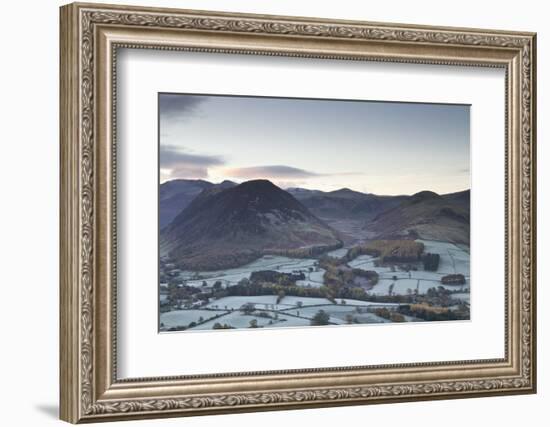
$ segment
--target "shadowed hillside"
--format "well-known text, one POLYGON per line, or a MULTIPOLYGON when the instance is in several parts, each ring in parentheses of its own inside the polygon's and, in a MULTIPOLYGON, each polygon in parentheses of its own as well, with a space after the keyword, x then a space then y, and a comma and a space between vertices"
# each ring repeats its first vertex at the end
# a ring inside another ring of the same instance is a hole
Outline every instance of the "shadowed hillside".
POLYGON ((159 225, 160 229, 164 228, 168 224, 184 209, 191 203, 196 196, 206 189, 217 188, 228 188, 237 184, 230 181, 225 181, 219 184, 213 184, 204 180, 198 180, 176 179, 164 183, 160 185, 159 194, 159 225))
POLYGON ((401 238, 406 237, 445 241, 456 243, 469 244, 470 240, 470 190, 445 195, 441 195, 428 191, 423 191, 409 197, 399 205, 376 216, 373 220, 366 223, 365 228, 375 233, 377 238, 401 238))
POLYGON ((253 180, 227 189, 215 189, 209 188, 200 193, 161 233, 161 253, 171 259, 182 268, 200 270, 209 270, 239 266, 251 261, 267 253, 291 254, 299 255, 301 250, 304 254, 324 248, 338 247, 341 243, 337 232, 316 217, 302 204, 290 194, 266 180, 253 180))

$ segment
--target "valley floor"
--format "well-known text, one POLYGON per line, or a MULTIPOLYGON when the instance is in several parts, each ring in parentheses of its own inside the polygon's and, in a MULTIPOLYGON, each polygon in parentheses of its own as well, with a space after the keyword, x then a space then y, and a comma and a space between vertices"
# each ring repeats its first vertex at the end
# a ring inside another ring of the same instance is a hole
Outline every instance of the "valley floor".
MULTIPOLYGON (((249 279, 253 272, 271 270, 280 273, 303 274, 305 279, 296 281, 297 286, 309 289, 323 287, 325 270, 320 267, 318 259, 296 259, 278 256, 265 256, 243 267, 211 272, 174 271, 178 279, 187 286, 198 290, 191 301, 177 307, 169 303, 167 284, 161 284, 160 307, 160 330, 199 330, 229 328, 270 327, 299 327, 319 324, 330 325, 421 321, 422 319, 411 315, 407 307, 418 298, 428 294, 447 298, 446 309, 469 310, 470 296, 470 260, 468 248, 445 242, 419 240, 424 244, 425 252, 439 254, 440 259, 437 271, 425 271, 419 262, 415 269, 402 270, 393 265, 380 265, 377 258, 369 255, 361 255, 346 264, 351 268, 378 272, 379 279, 373 287, 364 287, 371 301, 338 298, 334 300, 304 296, 278 295, 243 295, 212 298, 214 288, 225 289, 239 284, 244 279, 249 279), (451 274, 464 275, 465 284, 441 284, 441 278, 451 274), (400 301, 407 296, 410 301, 400 301)), ((346 254, 347 247, 327 254, 338 259, 346 254)))

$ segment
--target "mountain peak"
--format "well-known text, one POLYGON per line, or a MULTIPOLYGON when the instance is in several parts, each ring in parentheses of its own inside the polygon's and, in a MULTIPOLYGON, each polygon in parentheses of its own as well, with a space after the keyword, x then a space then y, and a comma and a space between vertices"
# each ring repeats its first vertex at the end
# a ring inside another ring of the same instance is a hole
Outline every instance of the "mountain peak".
POLYGON ((216 191, 204 191, 164 229, 161 235, 161 250, 185 268, 207 270, 240 266, 251 261, 266 253, 280 252, 315 247, 331 247, 339 244, 337 233, 316 217, 293 196, 267 180, 251 180, 233 187, 216 191))
POLYGON ((275 189, 282 190, 274 184, 269 180, 265 179, 254 179, 256 180, 251 180, 243 182, 236 186, 242 189, 253 189, 261 191, 264 190, 270 191, 275 189))
POLYGON ((418 192, 411 196, 411 200, 413 203, 432 199, 440 199, 441 197, 440 195, 432 191, 426 190, 418 192))
POLYGON ((373 220, 366 224, 366 228, 375 234, 376 238, 392 239, 397 238, 419 238, 469 244, 469 197, 451 197, 443 196, 431 191, 422 191, 411 196, 396 207, 377 215, 373 220))
POLYGON ((354 196, 363 195, 366 193, 362 193, 351 189, 346 187, 337 190, 331 191, 327 194, 329 194, 337 196, 354 196))
POLYGON ((277 186, 270 181, 265 179, 247 181, 228 189, 224 194, 227 200, 227 206, 231 208, 232 212, 240 212, 244 214, 246 210, 251 210, 255 212, 268 212, 272 211, 293 212, 293 216, 298 215, 304 217, 311 216, 310 212, 290 194, 277 186))

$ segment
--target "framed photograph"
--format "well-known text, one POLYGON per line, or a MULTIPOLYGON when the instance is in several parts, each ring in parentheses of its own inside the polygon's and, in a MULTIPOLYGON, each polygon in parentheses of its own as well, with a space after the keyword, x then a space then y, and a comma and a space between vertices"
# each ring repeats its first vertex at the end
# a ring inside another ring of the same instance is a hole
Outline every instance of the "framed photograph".
POLYGON ((61 419, 74 423, 85 422, 528 393, 536 392, 536 310, 535 34, 529 33, 88 4, 73 4, 61 7, 61 280, 60 347, 61 419))

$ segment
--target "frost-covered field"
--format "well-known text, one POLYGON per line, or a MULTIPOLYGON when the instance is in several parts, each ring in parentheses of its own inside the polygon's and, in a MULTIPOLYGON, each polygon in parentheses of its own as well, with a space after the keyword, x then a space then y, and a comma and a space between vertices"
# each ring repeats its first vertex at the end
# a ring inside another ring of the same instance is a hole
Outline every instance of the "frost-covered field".
POLYGON ((329 300, 324 298, 303 297, 293 296, 287 296, 282 299, 281 304, 295 306, 300 302, 305 306, 307 305, 330 304, 332 303, 329 300))
POLYGON ((254 305, 256 309, 271 310, 282 310, 298 306, 300 302, 304 305, 332 304, 329 300, 324 298, 313 298, 289 296, 285 297, 277 305, 277 296, 273 295, 266 295, 264 296, 234 296, 224 297, 210 302, 206 307, 218 309, 238 310, 244 305, 249 303, 254 305))
POLYGON ((279 306, 276 303, 277 297, 274 295, 267 295, 263 296, 230 296, 221 298, 216 300, 213 300, 206 306, 210 308, 231 309, 237 310, 241 308, 244 304, 250 303, 254 304, 256 307, 266 309, 278 309, 279 306))
POLYGON ((362 255, 348 263, 349 267, 376 271, 379 275, 379 282, 368 292, 377 295, 388 295, 390 287, 393 283, 393 294, 400 295, 405 295, 410 291, 417 290, 419 294, 425 294, 428 289, 440 286, 449 290, 465 290, 470 288, 470 256, 466 249, 452 243, 423 240, 417 240, 425 244, 425 253, 436 253, 440 255, 439 269, 435 272, 424 271, 420 262, 417 266, 419 270, 407 272, 398 270, 394 271, 389 267, 375 266, 376 258, 368 255, 362 255), (446 275, 462 273, 466 279, 466 285, 441 285, 441 278, 446 275))
POLYGON ((165 328, 186 326, 193 322, 198 322, 201 317, 205 320, 209 319, 225 312, 223 311, 206 310, 194 309, 185 309, 183 310, 177 310, 164 313, 160 313, 160 320, 161 324, 163 324, 165 328))
POLYGON ((418 279, 405 279, 400 279, 395 281, 391 279, 380 279, 378 283, 368 292, 376 295, 388 295, 391 287, 393 284, 393 294, 406 295, 409 289, 412 294, 417 287, 418 283, 418 279))
MULTIPOLYGON (((210 309, 193 309, 177 310, 160 314, 160 321, 166 329, 174 327, 187 327, 192 322, 198 323, 202 316, 202 323, 188 329, 191 330, 211 330, 215 323, 226 324, 236 328, 249 328, 251 320, 255 319, 259 327, 310 326, 311 320, 319 310, 324 310, 330 317, 330 324, 346 324, 351 314, 356 323, 384 323, 388 320, 367 312, 363 307, 371 305, 396 307, 396 303, 386 303, 370 302, 348 299, 342 304, 342 299, 337 299, 335 304, 324 298, 285 296, 277 303, 277 295, 264 295, 260 296, 229 296, 218 299, 211 298, 205 308, 210 309), (246 304, 253 304, 255 311, 250 314, 244 314, 240 309, 246 304), (266 317, 258 316, 263 312, 266 317)), ((378 258, 363 254, 347 264, 353 268, 376 271, 379 275, 379 282, 367 292, 373 295, 389 295, 390 289, 394 295, 405 295, 412 293, 424 294, 431 288, 442 286, 447 289, 461 292, 453 294, 454 299, 470 303, 470 258, 468 248, 444 242, 418 240, 425 244, 425 253, 436 253, 441 256, 438 271, 424 271, 421 262, 416 264, 417 271, 401 271, 397 267, 385 266, 374 266, 378 258), (441 278, 447 274, 463 274, 466 279, 466 285, 441 285, 441 278)), ((317 267, 315 259, 295 259, 279 256, 265 256, 243 267, 213 272, 183 272, 179 275, 191 286, 202 286, 204 281, 211 287, 217 280, 226 286, 236 285, 242 278, 249 278, 253 271, 270 270, 287 273, 304 273, 306 279, 297 281, 297 285, 307 287, 319 287, 323 285, 324 270, 317 267)), ((348 249, 339 249, 328 253, 333 257, 343 257, 348 249)), ((160 300, 165 301, 168 295, 162 294, 160 300)), ((406 321, 418 321, 415 319, 406 317, 406 321)))
POLYGON ((282 326, 289 327, 296 327, 311 326, 310 319, 308 319, 300 318, 283 314, 279 314, 278 316, 280 321, 276 324, 271 326, 271 327, 275 326, 278 327, 282 326))
MULTIPOLYGON (((425 245, 425 252, 436 253, 440 255, 440 262, 438 272, 423 271, 421 263, 417 264, 418 270, 409 272, 400 271, 384 266, 375 266, 376 257, 368 255, 361 255, 348 263, 349 267, 376 271, 379 275, 379 283, 368 292, 378 295, 387 295, 393 282, 393 293, 405 295, 409 289, 413 291, 417 290, 419 294, 424 294, 430 288, 440 286, 452 290, 461 290, 469 288, 469 277, 470 263, 468 250, 452 243, 424 240, 417 240, 425 245), (444 275, 459 273, 464 275, 467 281, 466 285, 441 285, 440 280, 444 275)), ((231 286, 237 284, 242 278, 250 278, 252 271, 271 270, 287 273, 294 273, 303 272, 307 279, 296 281, 298 285, 306 287, 319 287, 323 285, 323 276, 325 271, 315 266, 316 259, 296 259, 279 256, 265 256, 243 267, 211 272, 196 272, 184 271, 179 275, 191 286, 202 287, 204 280, 210 287, 218 280, 225 286, 231 286)), ((342 248, 327 253, 331 256, 340 257, 346 255, 347 249, 342 248)))
POLYGON ((338 308, 334 307, 328 310, 332 322, 340 324, 344 324, 347 323, 347 316, 351 315, 356 322, 361 323, 389 323, 390 321, 381 317, 380 317, 373 313, 364 312, 357 312, 356 307, 349 307, 339 306, 338 308))
POLYGON ((353 268, 359 268, 367 270, 376 270, 377 267, 374 266, 374 261, 376 258, 372 256, 368 255, 360 255, 348 263, 349 266, 353 268))
POLYGON ((320 268, 316 271, 309 272, 304 272, 306 279, 304 280, 300 280, 296 281, 297 285, 307 287, 319 287, 323 285, 323 276, 326 270, 320 268))
MULTIPOLYGON (((294 315, 311 318, 321 310, 327 313, 330 317, 329 321, 333 324, 347 324, 346 316, 351 316, 361 323, 378 323, 387 322, 387 320, 379 317, 372 313, 367 313, 359 312, 357 306, 349 304, 336 304, 317 306, 309 306, 288 310, 287 312, 294 315)), ((376 305, 373 303, 368 304, 362 304, 363 308, 369 305, 376 305)), ((385 306, 397 306, 397 304, 385 304, 385 306)))
POLYGON ((464 249, 452 243, 426 240, 417 240, 425 245, 425 252, 437 253, 441 256, 438 273, 451 274, 460 273, 467 277, 470 275, 470 270, 469 253, 464 249))
POLYGON ((395 303, 385 303, 373 302, 350 299, 345 299, 345 304, 341 304, 342 300, 338 299, 336 305, 324 298, 303 297, 293 296, 285 296, 277 305, 277 296, 273 295, 266 295, 262 296, 229 296, 214 300, 207 304, 208 308, 223 310, 237 310, 247 303, 253 304, 256 309, 265 310, 285 310, 296 307, 302 306, 302 307, 322 305, 339 306, 351 305, 352 306, 365 306, 374 305, 379 306, 384 305, 391 306, 395 306, 395 303))
POLYGON ((235 328, 248 328, 250 325, 250 321, 256 319, 258 326, 268 326, 270 319, 249 315, 244 315, 240 312, 236 311, 196 326, 190 329, 193 330, 212 330, 215 323, 226 324, 230 325, 235 328))
POLYGON ((231 286, 237 284, 242 278, 250 278, 251 273, 255 271, 268 270, 272 270, 284 273, 303 272, 312 286, 319 287, 322 283, 322 276, 324 271, 320 270, 316 272, 312 272, 310 277, 309 269, 315 270, 316 259, 296 259, 285 257, 267 255, 242 267, 218 271, 200 272, 182 271, 180 275, 181 279, 186 280, 189 286, 202 286, 204 280, 209 286, 213 285, 216 281, 221 281, 224 286, 231 286), (201 278, 196 279, 197 275, 201 278))
POLYGON ((452 296, 454 299, 464 301, 470 303, 470 293, 457 293, 452 296))
POLYGON ((348 249, 346 248, 341 248, 328 252, 327 255, 329 256, 339 258, 344 257, 347 253, 348 249))
POLYGON ((201 323, 187 329, 192 330, 212 330, 215 323, 226 324, 234 328, 249 328, 251 320, 255 319, 259 327, 266 327, 311 326, 311 320, 320 310, 324 310, 330 317, 329 323, 338 325, 347 323, 346 315, 352 315, 358 323, 380 323, 388 321, 370 313, 363 312, 368 305, 394 307, 398 304, 390 303, 376 303, 349 299, 344 301, 340 300, 335 304, 324 298, 313 298, 289 296, 283 298, 278 305, 276 296, 231 296, 210 302, 207 306, 210 309, 189 309, 177 310, 161 314, 160 321, 164 330, 175 327, 188 327, 191 322, 201 323), (256 309, 252 314, 244 314, 239 308, 248 303, 253 304, 256 309), (259 316, 263 311, 268 317, 259 316))

